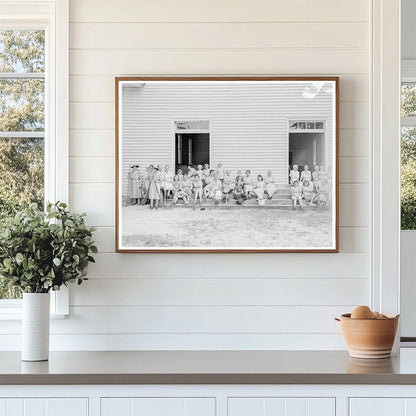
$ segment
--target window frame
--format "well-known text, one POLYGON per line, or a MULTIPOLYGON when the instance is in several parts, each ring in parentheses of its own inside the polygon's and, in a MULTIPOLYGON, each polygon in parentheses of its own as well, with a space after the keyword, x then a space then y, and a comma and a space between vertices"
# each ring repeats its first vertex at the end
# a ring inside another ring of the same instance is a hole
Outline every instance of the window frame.
MULTIPOLYGON (((411 83, 416 84, 416 60, 402 60, 402 70, 401 85, 405 83, 411 83)), ((401 127, 416 127, 416 116, 408 116, 406 117, 401 117, 401 127)))
MULTIPOLYGON (((45 201, 55 201, 68 202, 69 198, 69 0, 51 0, 47 1, 35 0, 0 0, 0 7, 2 18, 0 25, 0 30, 45 30, 45 128, 44 132, 45 154, 45 201)), ((66 287, 62 287, 60 291, 51 291, 51 315, 58 317, 68 315, 69 311, 69 295, 66 287)), ((22 300, 15 300, 5 299, 0 301, 0 319, 20 319, 22 312, 22 300)))
MULTIPOLYGON (((401 86, 405 83, 414 83, 416 86, 416 60, 402 60, 401 67, 401 86)), ((400 125, 401 129, 404 127, 416 128, 416 116, 410 116, 402 117, 401 115, 400 121, 400 125)), ((400 232, 411 232, 416 233, 416 230, 404 230, 400 228, 400 232)))

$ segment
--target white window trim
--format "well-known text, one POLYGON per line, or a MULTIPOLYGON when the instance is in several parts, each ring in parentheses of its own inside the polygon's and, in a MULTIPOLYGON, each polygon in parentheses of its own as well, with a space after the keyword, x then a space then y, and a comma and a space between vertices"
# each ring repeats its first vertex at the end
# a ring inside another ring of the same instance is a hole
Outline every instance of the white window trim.
MULTIPOLYGON (((8 10, 2 14, 0 29, 24 29, 30 27, 47 28, 46 61, 45 107, 47 112, 47 121, 45 125, 45 135, 47 142, 45 149, 45 200, 67 202, 69 198, 69 77, 69 0, 0 0, 0 7, 8 10)), ((51 314, 58 318, 69 314, 69 296, 67 288, 62 287, 60 291, 51 291, 51 314)), ((0 305, 0 319, 21 319, 21 300, 1 300, 0 305)))
POLYGON ((373 0, 372 5, 372 72, 373 76, 372 87, 372 98, 370 108, 370 115, 372 122, 372 178, 371 193, 372 197, 371 216, 371 272, 370 305, 373 309, 387 313, 400 313, 400 307, 400 92, 401 78, 400 74, 401 24, 401 9, 400 1, 382 0, 373 0))

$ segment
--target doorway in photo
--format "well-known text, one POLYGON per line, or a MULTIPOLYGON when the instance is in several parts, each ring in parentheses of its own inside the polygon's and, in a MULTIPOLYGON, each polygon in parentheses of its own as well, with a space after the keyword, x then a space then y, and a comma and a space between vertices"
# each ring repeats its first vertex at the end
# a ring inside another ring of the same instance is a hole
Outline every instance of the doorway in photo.
POLYGON ((209 121, 175 121, 175 173, 180 169, 184 172, 187 173, 189 166, 206 165, 210 165, 210 144, 209 121))
POLYGON ((316 166, 326 166, 325 137, 325 123, 322 121, 290 121, 289 124, 288 145, 289 153, 289 166, 297 165, 300 172, 303 171, 305 166, 312 170, 316 166))

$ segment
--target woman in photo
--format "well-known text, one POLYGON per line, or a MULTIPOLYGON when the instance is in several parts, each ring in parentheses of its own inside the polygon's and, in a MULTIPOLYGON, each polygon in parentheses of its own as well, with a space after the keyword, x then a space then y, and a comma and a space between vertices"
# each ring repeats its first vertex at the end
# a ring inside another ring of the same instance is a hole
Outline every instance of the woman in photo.
POLYGON ((150 201, 150 209, 156 208, 155 209, 157 210, 161 198, 160 191, 161 176, 158 167, 153 167, 153 168, 149 175, 149 188, 148 197, 150 201))
POLYGON ((307 180, 305 180, 302 185, 302 193, 306 203, 310 205, 315 205, 314 203, 317 198, 317 194, 314 191, 313 183, 307 180))
POLYGON ((264 179, 263 179, 262 175, 258 175, 257 178, 257 180, 255 184, 254 190, 253 190, 255 195, 257 196, 257 200, 259 201, 264 199, 265 185, 264 179))
POLYGON ((246 199, 251 199, 251 198, 253 194, 253 183, 254 181, 251 175, 251 171, 250 170, 246 170, 245 175, 243 179, 244 185, 244 191, 246 199))
POLYGON ((314 167, 314 171, 312 173, 312 178, 313 182, 318 182, 320 178, 320 169, 318 165, 315 165, 314 167))
POLYGON ((162 177, 162 181, 161 186, 163 202, 164 204, 168 198, 172 198, 173 190, 173 177, 174 177, 173 173, 170 169, 170 165, 165 165, 164 172, 163 170, 162 177))
POLYGON ((179 195, 181 195, 182 181, 183 178, 182 171, 179 169, 174 177, 173 182, 173 200, 172 202, 174 206, 177 202, 179 198, 179 195))
POLYGON ((142 196, 141 205, 144 205, 148 203, 149 197, 149 190, 151 177, 153 173, 153 165, 148 165, 150 166, 147 166, 146 170, 142 178, 142 196))
POLYGON ((217 174, 215 172, 213 179, 211 183, 211 187, 213 194, 213 200, 215 205, 218 205, 220 201, 221 201, 223 197, 222 186, 222 182, 219 178, 217 174))
POLYGON ((304 181, 306 181, 310 182, 312 180, 312 176, 310 171, 308 165, 306 165, 305 164, 304 169, 301 173, 300 180, 303 184, 304 181))
POLYGON ((230 192, 231 194, 234 188, 235 184, 235 183, 231 176, 231 172, 230 170, 226 170, 224 173, 223 186, 223 192, 225 196, 226 202, 227 203, 229 198, 230 192))
POLYGON ((244 188, 244 179, 241 171, 238 171, 238 173, 235 182, 233 195, 236 203, 238 205, 242 205, 245 199, 244 188))
POLYGON ((182 184, 182 188, 181 188, 184 195, 184 199, 185 205, 188 205, 189 203, 189 199, 192 193, 192 182, 190 177, 186 174, 185 174, 183 178, 182 184))
POLYGON ((133 205, 139 204, 142 196, 142 178, 139 171, 139 165, 131 165, 128 175, 129 185, 129 202, 133 205))
POLYGON ((267 174, 264 180, 265 184, 265 190, 267 194, 268 199, 271 200, 273 196, 277 189, 276 183, 275 179, 271 170, 268 170, 267 174))
POLYGON ((328 181, 329 179, 329 175, 327 173, 324 165, 321 165, 320 168, 320 178, 321 180, 325 180, 328 181))
POLYGON ((132 170, 131 173, 131 198, 133 201, 133 205, 138 204, 136 205, 140 204, 140 201, 142 197, 142 178, 140 174, 139 167, 139 165, 134 165, 132 170))
POLYGON ((318 191, 318 198, 317 196, 318 205, 323 206, 327 206, 329 201, 330 187, 328 180, 325 178, 320 180, 320 185, 318 191))
POLYGON ((215 170, 211 170, 209 176, 208 175, 205 179, 205 184, 203 192, 205 199, 209 199, 213 198, 214 194, 212 186, 212 182, 214 181, 215 170))
POLYGON ((298 165, 294 164, 292 168, 292 170, 290 170, 290 175, 289 173, 290 179, 290 184, 293 185, 295 181, 299 181, 300 177, 300 174, 298 170, 298 165))

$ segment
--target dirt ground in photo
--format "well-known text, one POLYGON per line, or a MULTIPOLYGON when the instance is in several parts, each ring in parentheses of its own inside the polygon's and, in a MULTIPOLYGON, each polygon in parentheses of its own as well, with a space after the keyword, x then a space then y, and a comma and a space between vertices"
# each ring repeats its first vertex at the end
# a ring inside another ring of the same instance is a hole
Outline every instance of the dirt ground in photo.
POLYGON ((122 208, 122 248, 172 247, 181 248, 197 247, 202 248, 251 248, 262 247, 276 248, 299 247, 330 247, 333 239, 331 223, 332 219, 330 210, 288 210, 235 207, 231 209, 212 208, 203 210, 179 207, 154 210, 150 210, 148 206, 128 206, 122 208))

